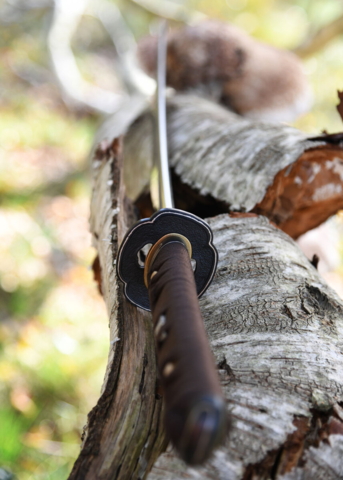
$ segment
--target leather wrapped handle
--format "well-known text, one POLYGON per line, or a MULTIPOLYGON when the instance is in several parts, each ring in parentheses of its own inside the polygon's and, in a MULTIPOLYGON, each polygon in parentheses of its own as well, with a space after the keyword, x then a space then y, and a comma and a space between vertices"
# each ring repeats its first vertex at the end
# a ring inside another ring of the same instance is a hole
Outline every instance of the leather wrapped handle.
POLYGON ((193 272, 188 252, 183 243, 174 239, 162 246, 148 267, 148 284, 150 303, 152 312, 159 374, 164 393, 166 407, 165 424, 167 432, 183 460, 192 465, 203 463, 211 454, 214 448, 223 441, 227 431, 227 413, 212 353, 210 349, 199 306, 193 272))

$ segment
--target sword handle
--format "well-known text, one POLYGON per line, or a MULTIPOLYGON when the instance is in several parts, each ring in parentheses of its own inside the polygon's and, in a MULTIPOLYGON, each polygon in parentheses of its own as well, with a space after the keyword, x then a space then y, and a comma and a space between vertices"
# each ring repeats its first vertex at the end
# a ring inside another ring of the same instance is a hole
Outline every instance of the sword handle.
POLYGON ((153 320, 159 374, 164 393, 166 409, 165 418, 165 427, 175 447, 184 461, 193 465, 203 463, 211 454, 214 448, 223 441, 227 431, 227 419, 226 406, 222 394, 218 376, 201 315, 189 253, 182 241, 170 235, 170 241, 165 242, 155 253, 153 259, 147 258, 147 280, 153 320))

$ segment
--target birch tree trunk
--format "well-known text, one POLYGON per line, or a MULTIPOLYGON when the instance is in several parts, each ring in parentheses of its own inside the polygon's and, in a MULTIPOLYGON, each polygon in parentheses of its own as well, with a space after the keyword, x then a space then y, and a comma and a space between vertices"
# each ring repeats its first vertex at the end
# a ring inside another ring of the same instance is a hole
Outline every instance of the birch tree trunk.
MULTIPOLYGON (((170 447, 163 453, 166 446, 162 422, 163 400, 157 386, 154 347, 150 315, 132 306, 124 299, 115 272, 116 253, 127 227, 136 220, 131 202, 126 198, 123 183, 120 141, 98 149, 93 162, 93 191, 91 221, 94 243, 99 253, 101 288, 109 313, 110 349, 106 376, 100 399, 89 415, 80 455, 69 478, 75 480, 143 479, 156 480, 182 479, 273 480, 343 479, 343 303, 326 284, 290 237, 270 223, 266 217, 247 213, 221 214, 207 220, 213 229, 215 244, 219 253, 219 265, 213 283, 201 300, 201 308, 232 418, 232 428, 225 445, 200 469, 188 468, 174 454, 170 447)), ((147 148, 151 148, 148 135, 138 135, 140 119, 133 124, 137 129, 127 135, 124 153, 138 162, 145 150, 137 139, 142 138, 147 148)), ((193 144, 194 148, 200 149, 206 130, 193 144)), ((187 153, 191 158, 193 145, 189 142, 187 153)), ((275 167, 275 175, 284 168, 283 164, 275 167)), ((294 161, 300 156, 305 149, 294 156, 294 161)), ((249 191, 244 193, 248 201, 249 191)), ((292 162, 289 156, 286 165, 292 162)))

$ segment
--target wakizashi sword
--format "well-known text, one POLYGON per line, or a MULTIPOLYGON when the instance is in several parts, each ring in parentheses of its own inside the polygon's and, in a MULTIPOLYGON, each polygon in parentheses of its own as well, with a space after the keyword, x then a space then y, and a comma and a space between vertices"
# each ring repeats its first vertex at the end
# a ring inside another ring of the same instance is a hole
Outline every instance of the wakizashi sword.
POLYGON ((217 266, 217 253, 212 240, 212 232, 207 223, 193 214, 173 208, 173 201, 168 162, 166 104, 166 24, 159 34, 157 72, 157 156, 159 175, 159 189, 160 209, 149 218, 141 220, 128 231, 118 251, 117 272, 124 285, 125 296, 134 305, 152 312, 158 369, 166 407, 165 414, 166 431, 183 460, 192 465, 203 463, 223 440, 227 430, 228 418, 218 376, 202 319, 198 300, 212 281, 217 266))

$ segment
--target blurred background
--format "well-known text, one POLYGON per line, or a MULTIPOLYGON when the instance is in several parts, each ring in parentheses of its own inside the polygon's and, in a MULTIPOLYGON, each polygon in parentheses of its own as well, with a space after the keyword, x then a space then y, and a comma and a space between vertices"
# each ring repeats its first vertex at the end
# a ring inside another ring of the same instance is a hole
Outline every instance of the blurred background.
MULTIPOLYGON (((67 478, 79 450, 80 438, 87 414, 97 401, 106 364, 108 348, 108 321, 104 305, 93 280, 90 266, 95 256, 88 227, 90 194, 89 153, 97 129, 107 114, 115 110, 126 93, 122 80, 116 73, 118 56, 113 46, 113 33, 120 39, 120 27, 111 33, 111 19, 115 19, 117 6, 134 37, 124 34, 119 51, 151 31, 159 15, 174 18, 173 24, 209 17, 232 22, 263 41, 300 52, 316 98, 313 109, 293 125, 309 133, 342 132, 342 122, 336 110, 338 89, 343 91, 343 4, 341 0, 168 0, 94 0, 93 5, 85 0, 1 0, 0 5, 0 342, 0 478, 31 479, 62 480, 67 478), (97 10, 100 4, 108 12, 106 29, 97 10), (319 31, 318 42, 306 42, 319 31), (54 25, 61 14, 61 26, 54 25), (69 36, 74 57, 70 57, 69 36)), ((324 243, 334 241, 337 248, 325 277, 343 297, 342 236, 342 215, 338 214, 331 222, 332 234, 326 232, 324 243)))

